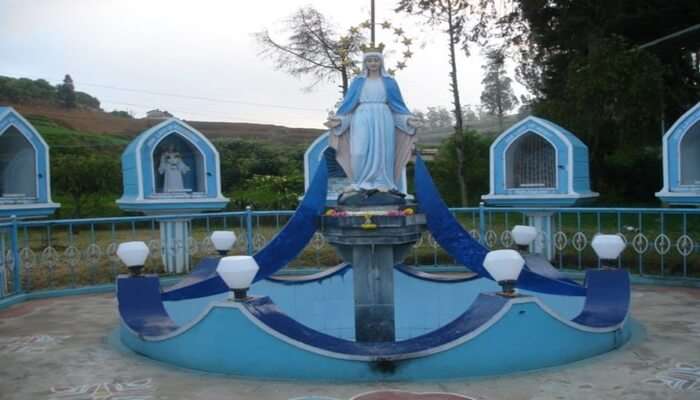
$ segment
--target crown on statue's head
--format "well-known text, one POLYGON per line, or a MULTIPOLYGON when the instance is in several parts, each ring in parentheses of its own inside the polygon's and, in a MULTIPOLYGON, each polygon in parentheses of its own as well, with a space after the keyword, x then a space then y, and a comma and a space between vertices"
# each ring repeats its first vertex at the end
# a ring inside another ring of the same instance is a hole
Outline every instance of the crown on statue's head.
POLYGON ((384 43, 380 43, 376 46, 370 45, 361 45, 360 47, 364 54, 365 53, 382 53, 385 47, 384 43))

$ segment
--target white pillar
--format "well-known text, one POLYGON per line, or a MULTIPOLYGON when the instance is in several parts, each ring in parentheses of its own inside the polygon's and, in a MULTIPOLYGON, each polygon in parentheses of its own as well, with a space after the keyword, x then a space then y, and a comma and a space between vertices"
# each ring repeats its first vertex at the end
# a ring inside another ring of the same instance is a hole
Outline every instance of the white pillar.
POLYGON ((6 261, 7 263, 6 254, 5 233, 0 229, 0 297, 4 296, 8 292, 7 279, 7 268, 6 261))
POLYGON ((161 254, 166 273, 181 273, 188 272, 190 268, 189 240, 190 234, 190 219, 183 219, 179 220, 160 220, 161 254))
POLYGON ((529 251, 541 255, 551 262, 554 256, 553 227, 553 212, 530 212, 526 214, 528 218, 528 224, 536 228, 538 235, 531 245, 529 251))

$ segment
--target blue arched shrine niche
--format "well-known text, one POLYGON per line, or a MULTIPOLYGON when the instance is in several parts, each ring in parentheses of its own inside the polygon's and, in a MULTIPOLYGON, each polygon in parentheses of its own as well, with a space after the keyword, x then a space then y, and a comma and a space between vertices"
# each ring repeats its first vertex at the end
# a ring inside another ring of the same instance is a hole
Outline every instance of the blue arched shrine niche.
POLYGON ((689 186, 693 186, 700 189, 700 121, 693 124, 680 141, 680 158, 679 162, 680 166, 680 185, 689 186))
POLYGON ((680 117, 665 134, 663 138, 663 175, 664 187, 655 195, 667 203, 674 205, 700 205, 700 102, 680 117))
POLYGON ((22 133, 14 126, 9 126, 0 137, 0 197, 4 200, 10 199, 28 201, 35 201, 37 196, 37 187, 36 156, 34 148, 22 133))
POLYGON ((120 208, 129 211, 138 211, 148 213, 173 213, 215 210, 223 208, 229 200, 221 195, 219 155, 212 143, 198 131, 182 121, 171 118, 143 132, 130 143, 122 155, 122 165, 124 194, 117 202, 120 208), (171 171, 170 178, 177 177, 178 184, 174 186, 168 176, 168 166, 172 160, 178 171, 171 171))
POLYGON ((19 217, 43 217, 52 214, 60 205, 51 201, 49 159, 49 147, 32 125, 11 107, 0 107, 0 217, 15 215, 19 217))
POLYGON ((575 135, 558 125, 543 119, 531 116, 519 122, 501 134, 492 144, 490 150, 490 193, 481 197, 491 205, 528 206, 562 206, 571 205, 590 200, 599 195, 590 190, 590 183, 588 161, 588 149, 575 135))

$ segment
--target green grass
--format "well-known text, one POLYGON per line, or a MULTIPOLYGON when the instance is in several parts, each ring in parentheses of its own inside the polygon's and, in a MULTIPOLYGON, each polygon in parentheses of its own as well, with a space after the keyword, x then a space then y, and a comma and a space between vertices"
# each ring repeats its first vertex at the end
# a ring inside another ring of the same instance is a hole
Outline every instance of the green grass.
POLYGON ((77 131, 61 125, 53 120, 46 117, 36 116, 31 116, 27 118, 47 142, 51 148, 55 150, 69 148, 90 148, 103 150, 109 150, 119 155, 127 145, 131 139, 126 136, 107 134, 100 134, 87 132, 77 131))

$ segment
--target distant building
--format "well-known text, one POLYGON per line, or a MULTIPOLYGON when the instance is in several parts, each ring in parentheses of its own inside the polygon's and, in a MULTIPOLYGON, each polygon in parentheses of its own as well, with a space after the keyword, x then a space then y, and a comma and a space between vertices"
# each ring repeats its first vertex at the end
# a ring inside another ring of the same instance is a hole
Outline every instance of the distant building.
POLYGON ((171 118, 174 116, 172 114, 165 110, 155 109, 146 112, 146 118, 149 119, 166 119, 171 118))
POLYGON ((433 161, 437 155, 438 153, 438 149, 436 148, 422 148, 418 150, 420 154, 424 161, 433 161))

